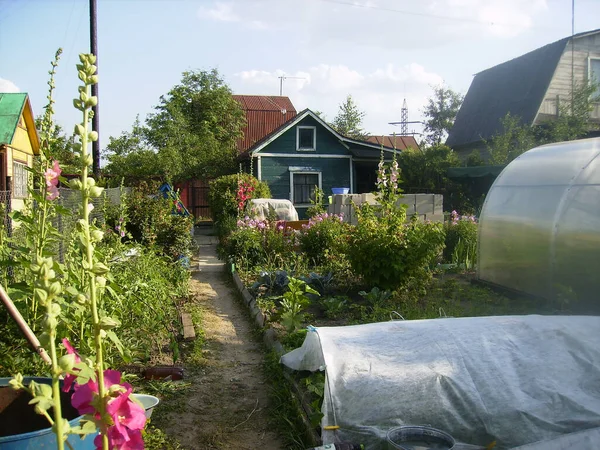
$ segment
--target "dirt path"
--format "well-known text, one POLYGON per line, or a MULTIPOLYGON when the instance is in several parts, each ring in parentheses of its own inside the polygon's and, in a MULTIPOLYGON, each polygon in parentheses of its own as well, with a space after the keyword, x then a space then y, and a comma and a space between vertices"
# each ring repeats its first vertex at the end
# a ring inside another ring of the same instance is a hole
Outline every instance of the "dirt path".
POLYGON ((203 309, 203 327, 205 334, 204 360, 200 367, 192 370, 185 380, 193 384, 186 395, 185 405, 181 411, 171 412, 169 419, 169 434, 177 435, 184 446, 191 449, 249 449, 279 450, 283 448, 275 431, 269 427, 267 393, 268 387, 265 383, 261 367, 264 351, 253 330, 249 317, 238 299, 238 294, 224 270, 223 263, 216 258, 216 247, 209 237, 199 236, 200 252, 200 270, 194 273, 191 288, 194 299, 203 309))

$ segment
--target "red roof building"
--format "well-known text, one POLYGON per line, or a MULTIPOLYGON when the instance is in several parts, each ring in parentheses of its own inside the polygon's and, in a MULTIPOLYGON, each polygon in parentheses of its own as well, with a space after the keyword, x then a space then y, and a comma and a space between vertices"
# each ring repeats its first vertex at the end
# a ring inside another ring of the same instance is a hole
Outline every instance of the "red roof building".
POLYGON ((238 149, 240 153, 244 153, 255 144, 267 136, 286 122, 295 117, 298 113, 288 97, 282 96, 240 95, 234 95, 233 98, 239 102, 246 115, 246 125, 243 130, 243 137, 238 142, 238 149))

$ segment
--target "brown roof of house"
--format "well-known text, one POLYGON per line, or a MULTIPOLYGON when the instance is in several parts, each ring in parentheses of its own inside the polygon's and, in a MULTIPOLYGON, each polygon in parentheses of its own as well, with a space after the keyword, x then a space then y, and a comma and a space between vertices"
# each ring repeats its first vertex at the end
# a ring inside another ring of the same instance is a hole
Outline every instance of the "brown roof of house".
POLYGON ((246 115, 246 125, 243 130, 243 137, 238 142, 238 151, 241 153, 245 152, 259 141, 263 139, 283 124, 297 115, 297 111, 288 97, 280 96, 238 95, 233 95, 234 99, 239 102, 246 115))
POLYGON ((368 142, 373 143, 378 145, 382 145, 389 148, 395 148, 398 150, 406 150, 407 148, 411 148, 418 149, 419 147, 414 137, 412 136, 400 136, 369 136, 367 139, 368 142))

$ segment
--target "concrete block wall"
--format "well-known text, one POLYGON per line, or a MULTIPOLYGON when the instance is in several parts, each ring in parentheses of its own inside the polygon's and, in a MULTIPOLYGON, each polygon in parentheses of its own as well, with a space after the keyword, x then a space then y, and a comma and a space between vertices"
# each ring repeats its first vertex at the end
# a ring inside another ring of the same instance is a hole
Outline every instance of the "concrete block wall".
MULTIPOLYGON (((407 194, 397 203, 407 205, 407 217, 409 218, 417 214, 420 220, 428 220, 438 222, 442 222, 444 218, 443 213, 443 195, 439 194, 407 194)), ((328 208, 328 213, 338 214, 344 213, 344 221, 354 224, 358 223, 353 204, 359 206, 364 203, 374 205, 378 204, 373 193, 366 194, 351 194, 333 195, 331 203, 328 208)))

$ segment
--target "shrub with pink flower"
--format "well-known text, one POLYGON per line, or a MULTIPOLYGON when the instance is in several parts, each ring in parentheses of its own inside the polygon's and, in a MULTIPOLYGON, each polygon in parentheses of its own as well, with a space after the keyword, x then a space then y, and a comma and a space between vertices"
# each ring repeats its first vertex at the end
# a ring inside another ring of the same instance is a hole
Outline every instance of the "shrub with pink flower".
POLYGON ((477 218, 473 215, 461 215, 454 209, 450 214, 444 226, 446 235, 445 242, 444 257, 444 261, 450 263, 464 263, 467 258, 469 259, 469 264, 474 265, 476 261, 476 256, 478 227, 477 218))
POLYGON ((311 218, 307 224, 303 226, 298 236, 301 249, 308 257, 318 264, 323 263, 329 255, 342 255, 345 251, 345 246, 347 242, 348 232, 348 225, 344 221, 344 213, 338 214, 321 213, 311 218))

